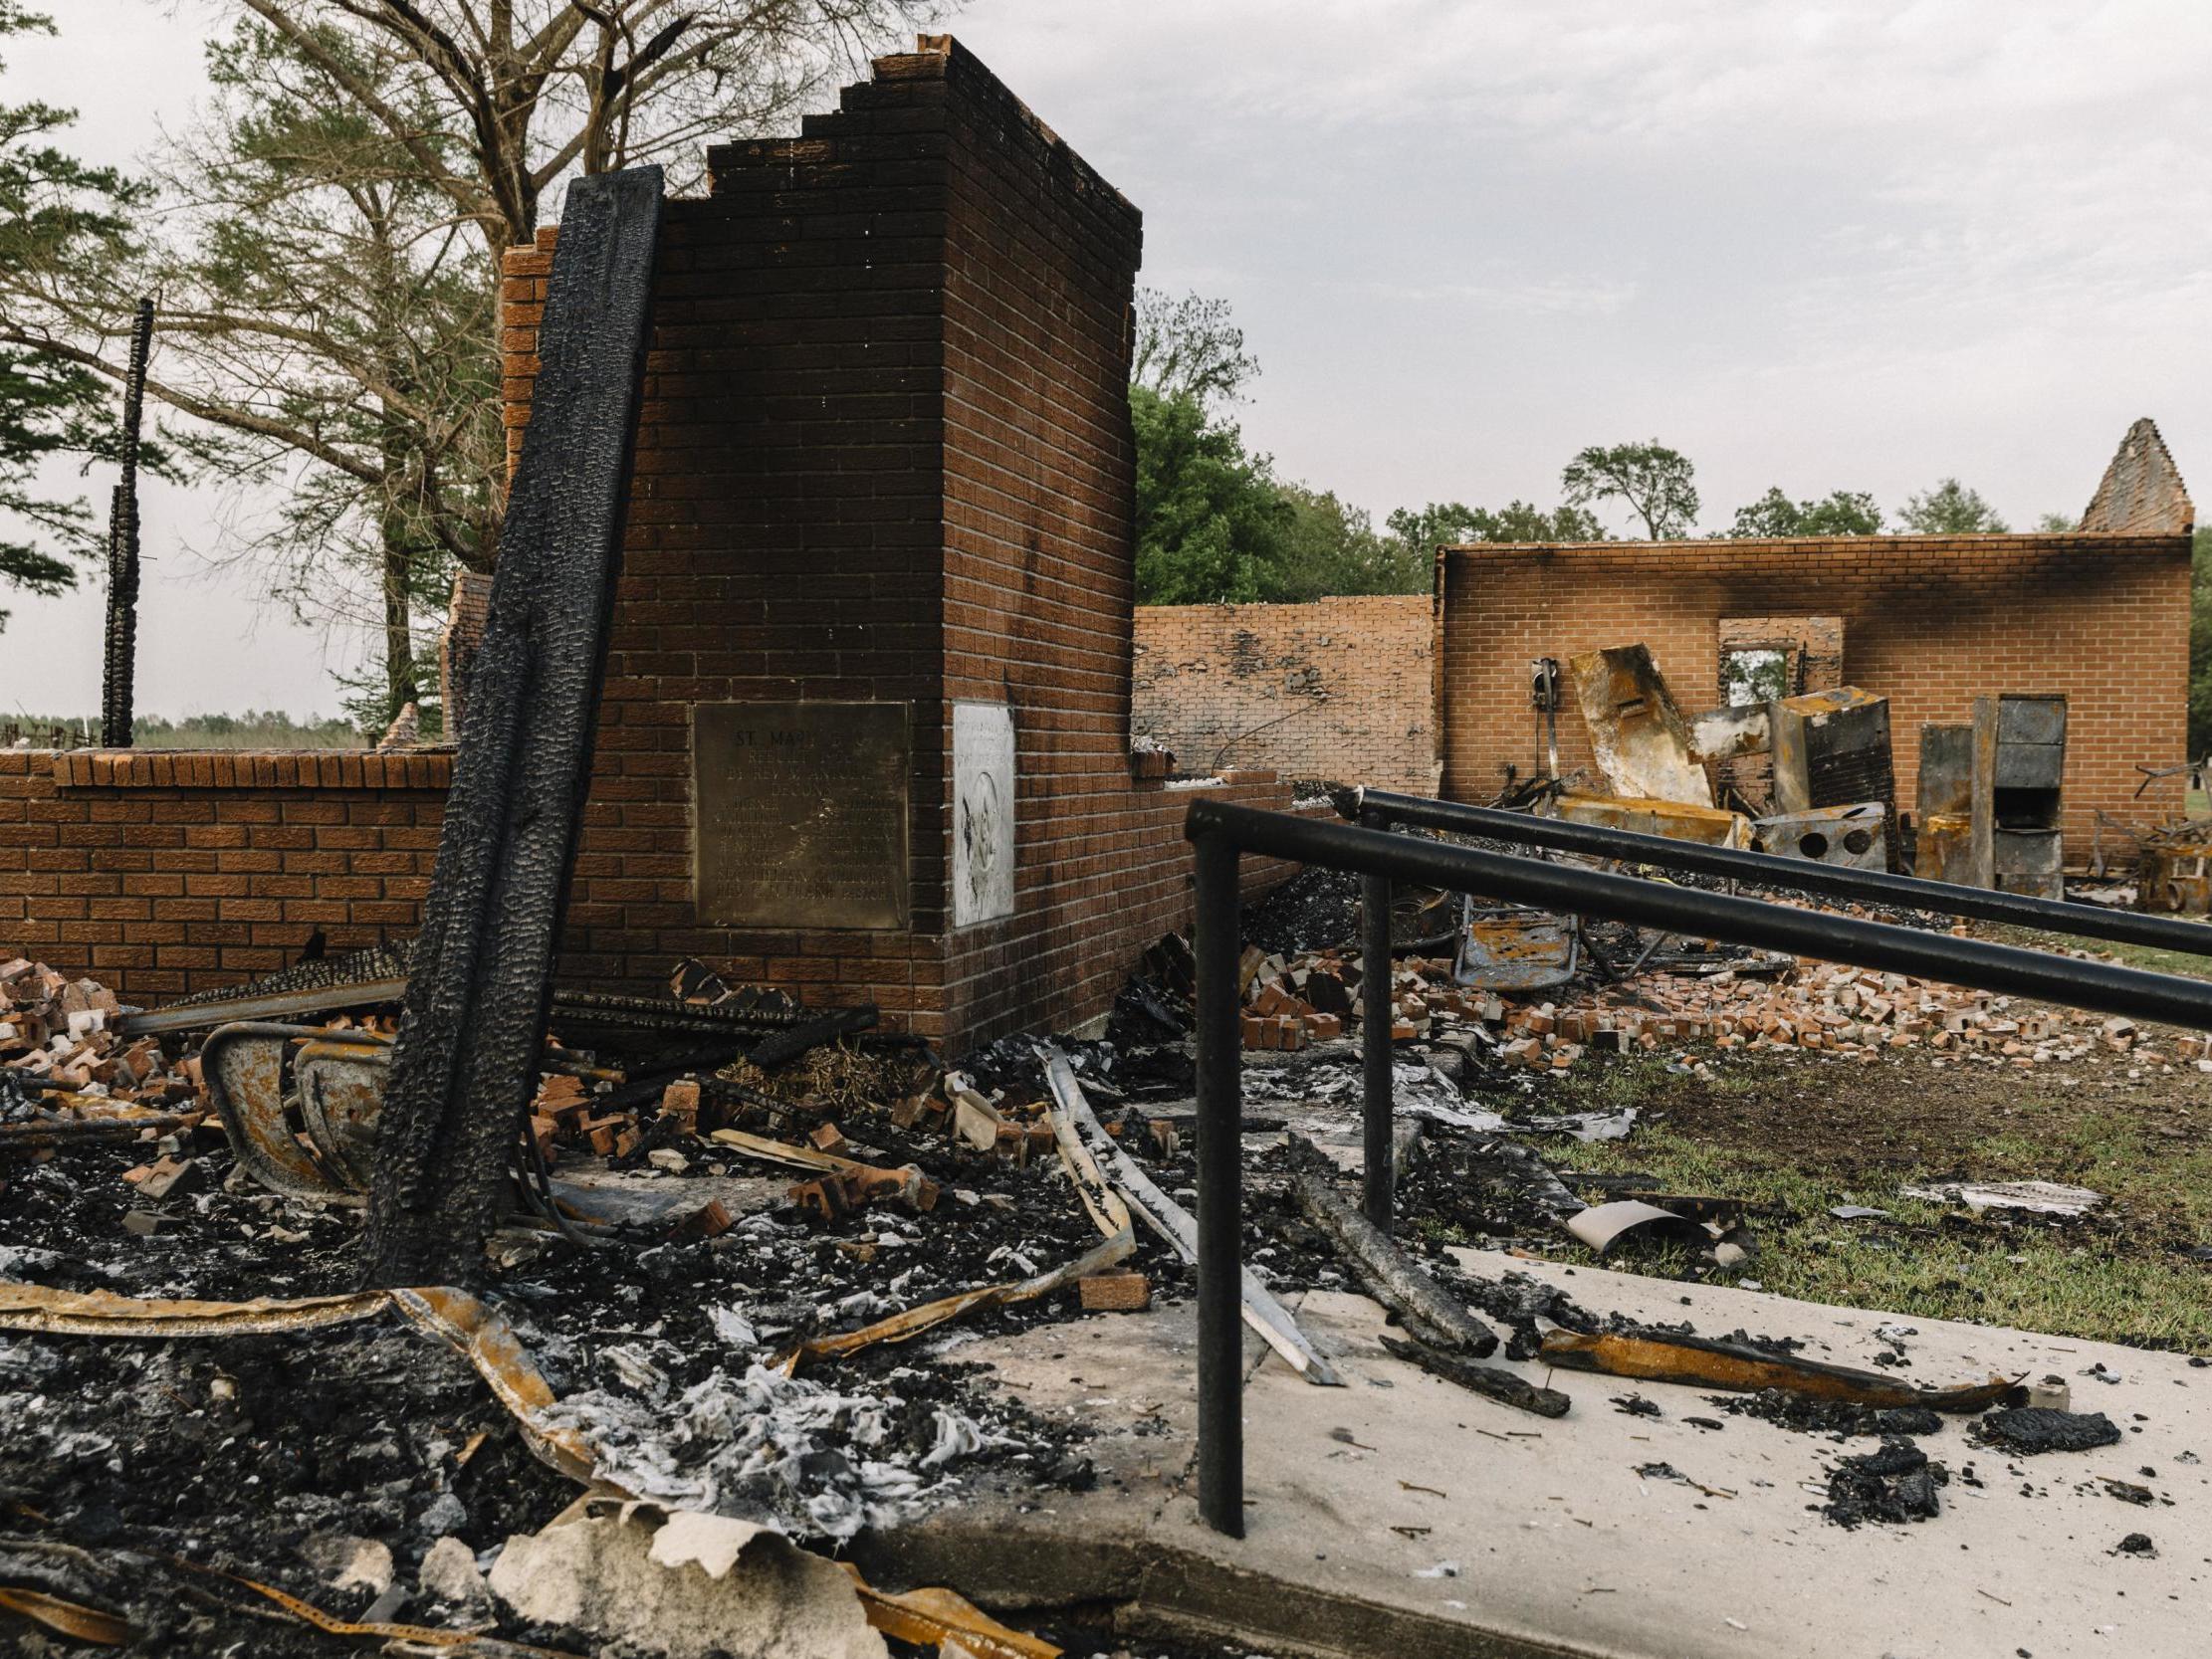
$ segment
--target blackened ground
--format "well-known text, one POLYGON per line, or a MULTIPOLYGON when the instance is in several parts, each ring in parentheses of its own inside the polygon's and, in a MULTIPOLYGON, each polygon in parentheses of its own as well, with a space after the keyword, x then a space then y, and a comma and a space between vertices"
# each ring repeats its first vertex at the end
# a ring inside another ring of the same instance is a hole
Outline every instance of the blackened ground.
MULTIPOLYGON (((137 1343, 0 1335, 0 1532, 108 1557, 174 1555, 274 1584, 344 1617, 365 1611, 368 1593, 333 1589, 300 1553, 320 1533, 384 1542, 408 1590, 425 1550, 449 1533, 481 1552, 546 1524, 576 1492, 531 1457, 507 1415, 468 1363, 393 1318, 286 1335, 137 1343)), ((853 1328, 940 1296, 1052 1268, 1096 1246, 1099 1236, 1052 1153, 1022 1165, 851 1112, 841 1119, 857 1154, 885 1164, 919 1163, 944 1189, 928 1215, 875 1210, 816 1226, 790 1215, 756 1217, 714 1241, 581 1250, 544 1235, 502 1234, 494 1292, 556 1392, 627 1399, 642 1420, 677 1416, 688 1390, 717 1387, 806 1336, 853 1328), (754 1329, 755 1347, 735 1346, 715 1316, 728 1310, 754 1329)), ((0 1164, 0 1276, 59 1288, 222 1300, 348 1291, 356 1281, 357 1210, 297 1204, 231 1181, 228 1151, 201 1141, 192 1180, 163 1202, 145 1203, 120 1178, 150 1147, 80 1147, 46 1162, 0 1164)), ((971 1425, 986 1444, 926 1470, 925 1505, 954 1501, 977 1479, 1010 1479, 1044 1490, 1094 1484, 1081 1430, 1039 1419, 979 1386, 964 1347, 1077 1313, 1073 1292, 963 1319, 922 1340, 804 1366, 799 1379, 864 1405, 815 1430, 820 1449, 774 1489, 727 1492, 726 1506, 806 1532, 807 1507, 864 1459, 914 1466, 941 1441, 947 1420, 971 1425), (845 1458, 836 1443, 846 1423, 874 1416, 883 1436, 845 1458)), ((107 1604, 140 1625, 144 1652, 326 1653, 353 1644, 222 1607, 252 1596, 139 1565, 113 1574, 107 1604)), ((678 1188, 696 1174, 778 1174, 693 1141, 689 1171, 655 1179, 678 1188)), ((1182 1295, 1188 1276, 1147 1234, 1134 1261, 1167 1295, 1182 1295)), ((499 1634, 583 1653, 586 1641, 509 1624, 499 1634)), ((382 1616, 435 1624, 449 1616, 417 1595, 382 1616)))

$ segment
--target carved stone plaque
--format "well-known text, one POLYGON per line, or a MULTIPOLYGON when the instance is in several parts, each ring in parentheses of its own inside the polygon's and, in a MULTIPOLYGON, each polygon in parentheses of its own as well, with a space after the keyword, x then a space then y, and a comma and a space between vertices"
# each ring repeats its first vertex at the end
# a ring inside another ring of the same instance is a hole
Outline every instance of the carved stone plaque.
POLYGON ((953 856, 953 920, 955 928, 1010 916, 1014 909, 1015 811, 1015 739, 1010 710, 1003 703, 958 702, 953 705, 954 833, 953 856))
POLYGON ((701 923, 736 927, 896 929, 909 920, 908 799, 911 763, 910 706, 903 703, 706 703, 693 708, 695 902, 701 923))

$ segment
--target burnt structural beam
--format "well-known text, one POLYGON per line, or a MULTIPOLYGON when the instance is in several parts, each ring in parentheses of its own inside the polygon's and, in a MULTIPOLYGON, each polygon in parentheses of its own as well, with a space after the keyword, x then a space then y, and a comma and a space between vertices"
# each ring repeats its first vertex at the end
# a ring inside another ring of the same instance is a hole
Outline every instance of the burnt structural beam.
POLYGON ((120 476, 112 491, 109 542, 109 588, 104 660, 102 745, 112 749, 132 745, 136 612, 140 583, 140 529, 136 487, 145 385, 154 317, 153 300, 141 298, 136 309, 124 384, 124 400, 118 446, 120 476))
MULTIPOLYGON (((1362 959, 1361 967, 1364 1164, 1363 1209, 1367 1219, 1387 1237, 1393 1229, 1395 1177, 1393 1062, 1394 966, 1392 951, 1392 883, 1387 875, 1368 875, 1361 880, 1362 959)), ((1362 821, 1379 830, 1387 823, 1378 815, 1362 821)))
POLYGON ((1241 1339, 1235 1289, 1240 1271, 1240 1028, 1235 965, 1240 946, 1237 870, 1243 852, 1402 883, 1423 885, 1942 981, 1975 989, 2030 996, 2067 1006, 2212 1031, 2212 980, 2185 978, 1563 865, 1215 801, 1199 801, 1187 813, 1185 833, 1195 850, 1200 1229, 1199 1284, 1200 1509, 1209 1526, 1242 1536, 1241 1339))
POLYGON ((469 675, 467 732, 454 767, 431 890, 413 954, 378 1139, 363 1256, 366 1286, 475 1285, 484 1275, 483 1243, 496 1219, 518 1124, 536 1087, 559 934, 587 785, 620 553, 662 214, 662 170, 644 167, 576 179, 569 187, 540 336, 541 373, 505 518, 486 629, 469 675))
POLYGON ((1846 900, 1979 920, 2212 957, 2212 925, 1910 877, 1835 867, 1803 859, 1722 848, 1491 808, 1363 788, 1356 790, 1341 810, 1369 825, 1397 824, 1490 838, 1529 847, 1642 864, 1846 900))

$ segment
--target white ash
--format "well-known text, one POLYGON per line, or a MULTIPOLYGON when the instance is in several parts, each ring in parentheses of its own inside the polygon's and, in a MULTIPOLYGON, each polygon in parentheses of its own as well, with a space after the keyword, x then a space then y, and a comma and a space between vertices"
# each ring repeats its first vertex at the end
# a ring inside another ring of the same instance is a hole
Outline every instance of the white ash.
MULTIPOLYGON (((941 1485, 905 1464, 857 1455, 885 1444, 898 1398, 848 1394, 754 1363, 739 1378, 719 1369, 657 1410, 627 1394, 598 1389, 572 1395, 543 1413, 548 1426, 573 1428, 589 1438, 599 1453, 599 1473, 640 1497, 748 1519, 789 1534, 847 1540, 865 1526, 895 1524, 941 1485)), ((940 1409, 937 1442, 921 1463, 936 1469, 1004 1439, 940 1409)))

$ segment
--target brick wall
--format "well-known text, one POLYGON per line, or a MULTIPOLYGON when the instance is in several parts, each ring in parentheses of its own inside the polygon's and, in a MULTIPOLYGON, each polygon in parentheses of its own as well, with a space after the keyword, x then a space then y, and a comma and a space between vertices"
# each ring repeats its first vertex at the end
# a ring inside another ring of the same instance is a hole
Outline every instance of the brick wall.
POLYGON ((1136 612, 1133 729, 1173 748, 1184 771, 1205 773, 1219 765, 1267 767, 1288 778, 1433 793, 1438 776, 1434 674, 1434 599, 1420 594, 1327 598, 1304 604, 1142 606, 1136 612))
POLYGON ((332 954, 414 932, 431 875, 451 760, 447 753, 74 752, 0 750, 0 958, 21 952, 102 979, 127 998, 143 1002, 238 982, 289 964, 318 930, 332 954))
MULTIPOLYGON (((2068 693, 2071 725, 2064 786, 2069 860, 2088 859, 2097 808, 2128 820, 2155 821, 2181 812, 2181 780, 2155 782, 2136 800, 2137 762, 2168 766, 2184 759, 2191 540, 2185 531, 2155 535, 2098 533, 1466 547, 1443 552, 1442 711, 1445 794, 1458 799, 1488 798, 1508 760, 1528 773, 1532 760, 1525 662, 1640 641, 1649 644, 1678 703, 1691 713, 1717 701, 1717 625, 1722 618, 1832 616, 1844 619, 1842 681, 1889 698, 1900 806, 1911 807, 1921 725, 1964 722, 1977 693, 2068 693)), ((1563 768, 1592 763, 1582 721, 1570 705, 1561 722, 1563 768)))
MULTIPOLYGON (((798 136, 711 149, 712 196, 668 204, 621 585, 563 973, 605 984, 659 985, 673 953, 697 953, 737 976, 792 984, 819 1002, 874 1000, 913 1030, 974 1043, 1025 1024, 1071 1025, 1102 1011, 1143 943, 1188 916, 1189 857, 1180 832, 1190 793, 1132 781, 1128 761, 1134 465, 1126 402, 1127 324, 1140 244, 1140 216, 966 51, 944 37, 886 60, 798 136), (689 710, 696 702, 803 700, 911 702, 911 931, 747 931, 701 926, 693 913, 689 710), (951 931, 949 706, 958 699, 1009 705, 1018 744, 1014 917, 951 931)), ((555 235, 509 256, 502 322, 511 455, 527 426, 537 337, 555 235)), ((1254 775, 1226 786, 1243 803, 1281 807, 1288 791, 1254 775)))

